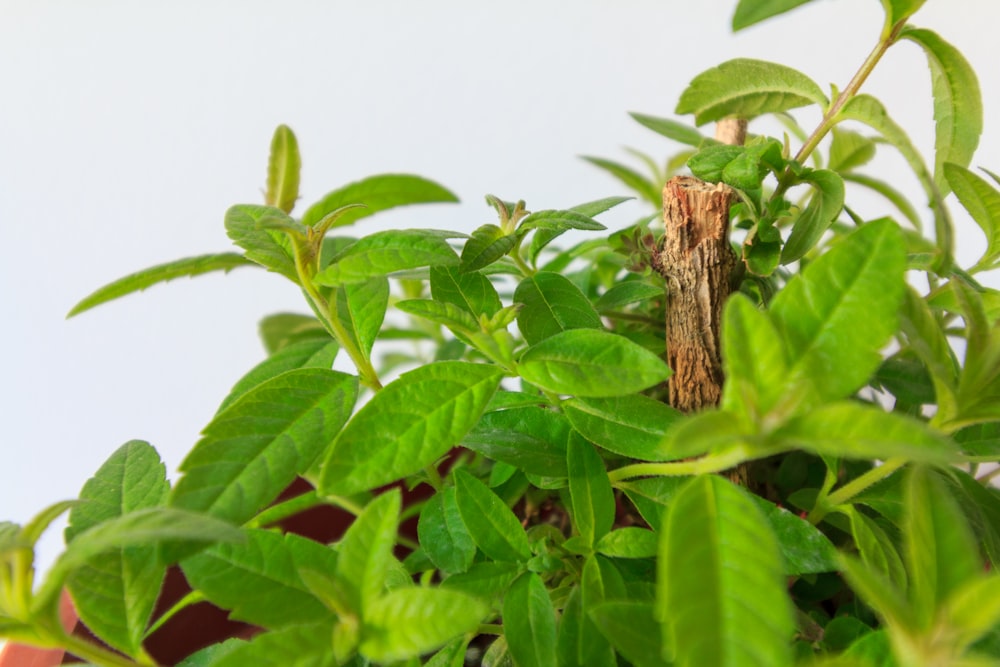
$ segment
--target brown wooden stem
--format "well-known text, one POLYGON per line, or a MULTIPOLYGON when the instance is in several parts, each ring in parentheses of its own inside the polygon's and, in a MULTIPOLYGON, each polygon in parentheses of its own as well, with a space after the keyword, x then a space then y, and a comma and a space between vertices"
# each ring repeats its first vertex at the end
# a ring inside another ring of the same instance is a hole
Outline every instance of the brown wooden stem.
POLYGON ((730 280, 737 261, 729 243, 729 211, 735 193, 725 184, 710 184, 693 177, 679 176, 670 180, 663 190, 665 234, 662 247, 654 257, 654 267, 667 281, 668 297, 666 329, 668 363, 674 372, 669 382, 669 403, 684 413, 719 404, 722 382, 719 329, 723 304, 730 292, 730 280))

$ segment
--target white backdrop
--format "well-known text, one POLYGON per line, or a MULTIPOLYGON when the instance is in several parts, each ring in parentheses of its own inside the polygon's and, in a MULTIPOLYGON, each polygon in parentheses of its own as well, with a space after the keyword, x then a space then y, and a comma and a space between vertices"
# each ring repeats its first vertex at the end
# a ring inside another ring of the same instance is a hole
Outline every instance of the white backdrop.
MULTIPOLYGON (((530 208, 558 208, 625 192, 617 182, 577 158, 584 153, 628 161, 623 144, 663 156, 676 147, 630 120, 627 110, 669 116, 683 87, 695 74, 732 56, 769 59, 799 67, 822 85, 845 84, 877 38, 882 14, 877 0, 822 1, 734 36, 727 30, 734 2, 661 0, 460 2, 456 0, 136 2, 121 0, 0 0, 0 220, 4 245, 0 273, 4 370, 0 377, 3 450, 0 471, 0 519, 24 521, 46 504, 72 495, 114 449, 131 438, 150 440, 173 471, 234 381, 264 356, 254 330, 259 317, 278 310, 304 310, 298 291, 278 277, 249 269, 169 284, 65 321, 70 306, 95 288, 132 271, 176 258, 231 248, 222 226, 222 214, 231 203, 260 201, 272 128, 286 122, 298 135, 303 155, 302 203, 307 205, 330 189, 373 173, 411 171, 437 180, 457 193, 463 204, 396 210, 365 222, 377 226, 431 226, 469 231, 492 218, 483 194, 526 199, 530 208)), ((988 123, 975 164, 1000 170, 996 25, 1000 25, 1000 3, 995 0, 931 0, 913 22, 934 29, 964 52, 981 76, 988 123)), ((933 145, 928 71, 915 45, 902 44, 892 50, 864 90, 880 96, 927 157, 933 145)), ((876 167, 916 197, 920 190, 899 159, 889 154, 876 167)), ((606 218, 611 226, 629 223, 644 210, 628 203, 606 218)), ((984 240, 972 227, 961 254, 967 264, 984 240)), ((61 543, 57 536, 44 542, 45 561, 61 543)))

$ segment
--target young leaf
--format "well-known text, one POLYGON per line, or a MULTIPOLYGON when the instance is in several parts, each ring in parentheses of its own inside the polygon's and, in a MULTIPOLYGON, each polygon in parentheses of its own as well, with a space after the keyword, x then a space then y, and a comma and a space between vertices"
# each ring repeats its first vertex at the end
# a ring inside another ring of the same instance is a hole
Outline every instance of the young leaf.
POLYGON ((1000 256, 1000 191, 976 174, 957 164, 946 162, 943 166, 944 175, 959 201, 982 230, 986 237, 987 247, 973 270, 990 267, 1000 256))
POLYGON ((749 299, 739 294, 734 294, 724 306, 722 332, 722 356, 726 376, 721 403, 723 409, 745 416, 750 424, 756 425, 773 410, 785 392, 788 363, 782 339, 774 323, 767 313, 758 309, 749 299))
POLYGON ((341 285, 334 288, 331 301, 336 303, 335 315, 342 329, 346 332, 352 343, 368 357, 384 320, 389 298, 389 285, 386 277, 375 277, 365 281, 341 285))
POLYGON ((480 329, 479 322, 467 311, 452 303, 428 299, 408 299, 395 303, 396 308, 406 313, 427 319, 448 328, 466 341, 470 334, 480 329))
POLYGON ((475 564, 465 573, 450 576, 442 582, 442 587, 463 591, 478 598, 493 602, 493 607, 498 607, 498 602, 511 583, 520 573, 521 567, 518 563, 510 562, 483 561, 475 564))
POLYGON ((910 574, 910 597, 914 613, 923 628, 930 628, 938 611, 953 594, 982 573, 983 567, 978 556, 978 548, 962 512, 951 493, 937 473, 923 467, 915 467, 909 473, 906 489, 906 503, 907 511, 903 531, 906 541, 907 568, 910 574))
POLYGON ((420 514, 417 531, 420 544, 435 567, 447 574, 465 573, 471 566, 476 552, 476 547, 462 519, 457 502, 455 487, 447 487, 438 492, 425 503, 420 514))
POLYGON ((489 279, 478 271, 461 272, 456 267, 431 267, 430 272, 430 284, 432 297, 436 301, 455 305, 477 318, 481 313, 491 317, 502 308, 502 304, 495 288, 489 279))
POLYGON ((455 590, 409 587, 392 591, 374 602, 365 616, 361 634, 360 652, 369 659, 381 663, 410 659, 434 650, 457 636, 474 632, 489 610, 482 601, 455 590))
POLYGON ((298 278, 290 242, 285 232, 280 229, 300 229, 304 233, 305 228, 281 210, 273 207, 254 205, 234 205, 227 210, 225 216, 225 226, 227 234, 234 243, 245 250, 245 258, 283 275, 298 284, 298 278))
POLYGON ((964 167, 968 165, 978 145, 983 126, 983 111, 979 82, 970 64, 957 49, 930 30, 908 27, 900 33, 900 38, 915 42, 925 50, 931 72, 931 79, 934 102, 935 134, 935 183, 943 197, 950 191, 943 169, 944 164, 948 162, 964 167))
POLYGON ((592 444, 576 433, 568 441, 567 465, 573 522, 576 529, 588 544, 592 546, 611 529, 614 522, 616 506, 612 487, 603 461, 592 444))
MULTIPOLYGON (((156 546, 150 545, 109 551, 83 565, 70 576, 67 583, 77 612, 90 630, 110 645, 133 656, 140 651, 144 634, 158 596, 166 568, 157 561, 156 546)), ((165 467, 154 449, 147 442, 131 441, 117 450, 86 483, 80 493, 81 503, 74 506, 69 513, 69 524, 65 532, 67 543, 71 543, 77 535, 108 520, 137 510, 157 507, 165 502, 169 489, 165 467)))
POLYGON ((855 508, 845 507, 840 510, 849 517, 851 534, 861 560, 868 569, 884 578, 897 590, 905 590, 907 583, 907 574, 901 557, 894 543, 876 521, 855 508))
POLYGON ((768 113, 775 113, 814 103, 826 107, 828 101, 819 86, 803 74, 789 67, 764 61, 741 58, 725 62, 696 76, 682 94, 675 110, 677 114, 694 113, 696 124, 700 125, 729 116, 749 118, 768 113))
POLYGON ((697 129, 673 120, 651 116, 630 111, 629 115, 638 122, 649 129, 677 142, 697 148, 707 140, 697 129))
MULTIPOLYGON (((633 197, 609 197, 585 203, 570 208, 569 210, 591 218, 624 202, 633 199, 633 197)), ((566 230, 548 229, 538 229, 533 236, 528 255, 532 262, 536 260, 539 252, 566 230)))
POLYGON ((520 223, 518 231, 523 233, 531 229, 544 229, 556 231, 566 231, 572 229, 592 231, 599 231, 607 229, 606 226, 581 213, 570 210, 545 210, 535 212, 528 216, 520 223))
POLYGON ((601 329, 602 325, 600 316, 580 289, 568 279, 557 273, 542 271, 523 279, 518 285, 514 293, 514 303, 523 304, 517 315, 518 327, 529 345, 533 345, 551 336, 570 329, 585 328, 601 329))
POLYGON ((491 459, 512 465, 530 474, 554 477, 563 477, 567 475, 566 461, 567 443, 571 430, 569 424, 564 416, 550 409, 539 407, 535 398, 536 405, 515 407, 486 413, 462 441, 462 445, 491 459))
POLYGON ((927 0, 881 0, 886 13, 886 29, 890 29, 901 21, 905 20, 915 13, 927 0))
POLYGON ((462 469, 457 469, 454 473, 456 488, 456 501, 463 520, 473 540, 482 552, 494 560, 515 562, 527 560, 532 555, 526 534, 520 522, 513 513, 494 492, 489 489, 481 482, 462 469))
POLYGON ((364 282, 374 277, 387 275, 399 271, 429 266, 449 266, 458 264, 458 257, 447 241, 447 235, 433 230, 386 230, 362 238, 331 259, 331 263, 313 277, 317 284, 331 286, 344 284, 364 282))
POLYGON ((798 260, 816 245, 822 236, 833 223, 843 208, 845 192, 843 179, 834 171, 826 170, 813 170, 803 175, 800 180, 815 187, 809 203, 794 222, 794 226, 782 249, 781 262, 787 264, 798 260))
POLYGON ((435 182, 414 175, 404 174, 384 174, 369 177, 357 182, 352 183, 329 193, 305 212, 302 219, 303 225, 312 226, 330 213, 347 205, 363 203, 364 208, 352 209, 336 220, 336 226, 343 226, 352 224, 358 220, 380 211, 400 206, 425 203, 458 202, 457 196, 435 182))
POLYGON ((732 28, 734 32, 741 30, 764 20, 791 10, 810 1, 810 0, 759 0, 740 0, 732 19, 732 28))
POLYGON ((894 222, 883 220, 864 225, 846 237, 789 282, 774 299, 769 310, 786 343, 790 364, 787 385, 807 387, 821 400, 834 400, 850 395, 865 384, 881 363, 881 349, 897 329, 897 313, 904 292, 905 253, 902 236, 894 222))
POLYGON ((385 589, 387 575, 397 534, 401 507, 401 495, 399 489, 393 489, 375 497, 347 530, 338 545, 335 579, 348 598, 343 602, 347 610, 365 618, 385 589))
POLYGON ((614 646, 621 655, 636 667, 666 667, 670 664, 665 660, 666 650, 662 640, 662 631, 655 618, 653 605, 647 602, 614 600, 604 602, 589 609, 588 614, 598 629, 614 646))
POLYGON ((887 413, 880 408, 855 402, 831 402, 805 415, 791 420, 774 434, 777 440, 824 455, 839 457, 867 459, 886 459, 892 457, 904 457, 913 460, 942 464, 959 460, 958 447, 954 442, 934 431, 922 422, 898 413, 887 413))
POLYGON ((156 284, 170 281, 182 277, 191 277, 215 271, 222 271, 226 273, 241 266, 256 266, 253 261, 237 253, 217 253, 182 259, 148 268, 121 278, 98 289, 77 303, 67 314, 67 318, 71 317, 102 304, 132 293, 144 290, 156 284))
POLYGON ((265 201, 266 205, 276 207, 287 213, 291 212, 298 197, 301 163, 297 141, 293 132, 285 125, 279 125, 275 131, 272 139, 268 167, 265 201))
POLYGON ((664 403, 640 394, 632 394, 609 398, 573 398, 563 403, 561 407, 575 430, 588 440, 607 450, 626 457, 648 461, 662 461, 670 458, 661 447, 661 443, 672 424, 680 419, 682 414, 664 403))
POLYGON ((665 380, 670 374, 670 369, 658 356, 621 336, 600 330, 590 329, 571 329, 550 337, 527 349, 518 361, 518 371, 522 378, 548 391, 587 397, 608 397, 635 393, 665 380))
POLYGON ((723 182, 723 175, 727 166, 745 153, 745 147, 739 146, 713 144, 699 151, 687 160, 687 166, 697 178, 711 182, 723 182))
POLYGON ((274 354, 286 346, 306 340, 322 339, 329 341, 330 335, 319 321, 314 316, 291 313, 278 313, 264 317, 258 324, 259 334, 268 355, 274 354))
POLYGON ((661 535, 657 579, 657 616, 664 623, 666 643, 673 642, 678 663, 697 665, 758 665, 772 667, 793 664, 790 641, 794 631, 792 607, 786 589, 777 542, 767 522, 745 492, 718 476, 706 475, 694 479, 677 494, 672 503, 661 535))
POLYGON ((599 157, 587 156, 581 156, 584 160, 604 170, 616 178, 626 186, 637 193, 645 200, 658 208, 662 205, 661 196, 661 186, 631 168, 616 162, 599 157))
POLYGON ((832 131, 832 139, 829 152, 829 170, 836 172, 846 172, 867 164, 875 156, 876 148, 875 143, 870 139, 854 131, 834 127, 832 131))
POLYGON ((289 345, 272 355, 245 374, 233 387, 220 406, 219 411, 223 410, 249 391, 261 384, 285 372, 305 368, 331 368, 339 350, 339 345, 324 332, 324 338, 311 338, 289 345))
POLYGON ((282 628, 321 619, 332 619, 332 614, 310 590, 298 573, 304 569, 326 572, 332 571, 339 561, 336 553, 326 546, 291 533, 284 535, 267 530, 245 529, 246 542, 236 544, 217 544, 180 562, 184 575, 195 589, 199 590, 213 603, 228 610, 232 618, 268 628, 282 628))
POLYGON ((357 377, 322 368, 305 368, 284 373, 257 386, 215 416, 180 467, 185 474, 174 487, 170 502, 171 506, 203 512, 238 523, 244 523, 279 495, 295 477, 308 469, 348 419, 357 397, 358 387, 357 377))
POLYGON ((555 651, 556 641, 556 615, 547 589, 538 574, 531 572, 525 572, 513 583, 505 598, 503 606, 503 620, 504 634, 510 651, 518 667, 551 667, 557 664, 555 651))
POLYGON ((510 252, 514 247, 517 241, 517 236, 513 234, 506 234, 499 226, 492 224, 485 224, 474 230, 470 237, 466 242, 461 254, 460 271, 465 272, 477 271, 490 265, 499 260, 510 252))
MULTIPOLYGON (((221 655, 214 655, 210 663, 204 663, 205 667, 242 667, 249 665, 257 667, 333 667, 338 664, 334 658, 329 621, 292 626, 259 634, 249 640, 235 645, 228 651, 221 655)), ((180 667, 187 667, 188 663, 184 662, 180 667)))
POLYGON ((334 442, 322 466, 319 483, 320 493, 347 495, 374 488, 417 472, 434 462, 460 441, 477 422, 487 403, 498 387, 502 371, 490 365, 453 361, 432 363, 404 374, 379 392, 357 412, 334 442))

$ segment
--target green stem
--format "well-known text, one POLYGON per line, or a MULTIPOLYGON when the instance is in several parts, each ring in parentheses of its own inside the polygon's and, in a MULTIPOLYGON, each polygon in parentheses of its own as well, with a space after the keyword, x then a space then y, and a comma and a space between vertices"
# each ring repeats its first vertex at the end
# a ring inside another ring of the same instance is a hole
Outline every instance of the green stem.
POLYGON ((53 634, 50 638, 52 642, 50 646, 57 646, 62 648, 88 663, 105 667, 135 667, 140 666, 151 667, 157 664, 150 659, 146 658, 138 662, 120 654, 65 632, 61 631, 53 634))
POLYGON ((883 464, 868 471, 846 484, 827 496, 818 498, 815 506, 807 518, 813 525, 817 525, 831 510, 846 503, 875 484, 885 479, 908 462, 905 458, 899 457, 887 460, 883 464))
POLYGON ((695 460, 658 463, 644 463, 627 465, 609 472, 608 476, 613 484, 631 478, 645 476, 687 476, 721 472, 729 469, 747 460, 746 454, 742 448, 735 448, 716 454, 711 454, 695 460))
MULTIPOLYGON (((811 154, 836 123, 840 112, 843 108, 858 92, 886 51, 897 39, 905 23, 901 22, 887 35, 881 39, 867 57, 845 88, 832 103, 825 113, 820 123, 800 149, 794 159, 797 163, 802 164, 811 154)), ((793 170, 789 167, 782 176, 775 191, 771 197, 771 201, 775 201, 793 184, 795 177, 793 170)))
POLYGON ((503 627, 498 624, 482 624, 476 629, 477 634, 500 635, 504 634, 503 633, 503 627))

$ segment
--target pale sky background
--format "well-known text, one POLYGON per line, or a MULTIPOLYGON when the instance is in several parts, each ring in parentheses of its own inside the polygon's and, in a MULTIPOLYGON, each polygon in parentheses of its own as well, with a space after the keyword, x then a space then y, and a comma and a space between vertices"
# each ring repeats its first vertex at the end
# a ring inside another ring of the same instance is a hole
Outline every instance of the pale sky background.
MULTIPOLYGON (((233 383, 264 356, 255 327, 260 317, 280 310, 306 311, 297 289, 276 275, 250 269, 171 283, 65 321, 70 306, 95 288, 135 270, 177 258, 231 249, 221 221, 231 203, 260 203, 270 134, 279 122, 294 128, 304 157, 300 211, 329 190, 374 173, 413 172, 436 180, 457 193, 462 204, 400 209, 365 220, 369 230, 390 226, 454 228, 467 232, 493 219, 482 195, 525 199, 531 209, 559 208, 626 192, 615 180, 576 157, 584 153, 626 161, 625 144, 663 158, 678 147, 631 121, 628 110, 669 117, 683 88, 697 73, 732 57, 760 58, 796 66, 824 86, 846 83, 876 40, 882 19, 878 0, 825 0, 732 36, 728 28, 735 2, 660 0, 459 2, 455 0, 253 1, 0 0, 0 220, 5 248, 0 266, 0 306, 5 357, 0 385, 4 445, 0 473, 0 518, 22 522, 51 502, 73 496, 109 454, 128 439, 148 439, 174 471, 233 383)), ((963 51, 981 77, 988 126, 974 164, 1000 171, 1000 83, 996 79, 998 0, 931 0, 912 22, 936 31, 963 51)), ((927 158, 933 151, 928 69, 919 48, 906 42, 892 49, 864 90, 881 97, 927 158)), ((915 180, 889 150, 874 170, 921 200, 915 180)), ((630 202, 603 219, 613 228, 627 225, 646 210, 630 202)), ((964 263, 974 260, 984 238, 966 224, 964 263)), ((43 560, 50 561, 62 541, 58 533, 43 544, 43 560)), ((809 126, 819 115, 808 111, 799 117, 809 126)))

